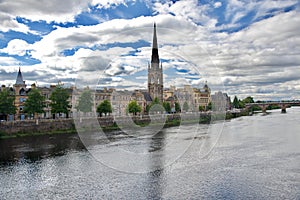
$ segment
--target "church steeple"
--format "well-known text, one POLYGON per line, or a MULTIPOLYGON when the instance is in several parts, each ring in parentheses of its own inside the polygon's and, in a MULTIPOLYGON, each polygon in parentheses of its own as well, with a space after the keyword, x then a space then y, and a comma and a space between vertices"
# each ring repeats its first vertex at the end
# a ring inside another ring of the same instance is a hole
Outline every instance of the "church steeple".
POLYGON ((14 84, 19 85, 23 85, 24 83, 21 71, 20 66, 19 68, 18 75, 17 76, 16 83, 14 84))
POLYGON ((152 50, 152 54, 151 63, 159 63, 158 47, 157 40, 156 27, 156 23, 154 23, 153 37, 152 50))
POLYGON ((148 63, 148 91, 153 101, 156 97, 162 104, 163 100, 163 76, 162 65, 160 62, 158 52, 157 36, 156 31, 156 23, 154 23, 153 36, 152 51, 151 62, 150 66, 148 63))
POLYGON ((156 27, 156 23, 154 23, 153 39, 152 48, 157 49, 158 49, 157 40, 156 27))

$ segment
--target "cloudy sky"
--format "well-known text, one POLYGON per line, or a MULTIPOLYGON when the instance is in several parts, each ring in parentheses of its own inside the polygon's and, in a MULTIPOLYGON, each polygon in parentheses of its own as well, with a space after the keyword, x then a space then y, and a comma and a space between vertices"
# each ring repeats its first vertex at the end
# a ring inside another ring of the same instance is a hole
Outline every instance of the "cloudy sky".
POLYGON ((300 4, 298 0, 239 0, 163 1, 89 0, 13 0, 1 0, 0 5, 0 84, 14 85, 17 71, 20 66, 27 84, 36 83, 40 86, 47 86, 61 81, 67 85, 72 85, 76 84, 106 86, 126 89, 141 88, 146 88, 147 65, 150 61, 153 29, 153 23, 156 22, 159 48, 159 53, 164 71, 164 83, 166 88, 170 85, 181 86, 185 84, 191 84, 196 87, 202 87, 206 80, 213 91, 222 90, 232 96, 237 95, 240 99, 249 95, 261 100, 300 99, 300 4))

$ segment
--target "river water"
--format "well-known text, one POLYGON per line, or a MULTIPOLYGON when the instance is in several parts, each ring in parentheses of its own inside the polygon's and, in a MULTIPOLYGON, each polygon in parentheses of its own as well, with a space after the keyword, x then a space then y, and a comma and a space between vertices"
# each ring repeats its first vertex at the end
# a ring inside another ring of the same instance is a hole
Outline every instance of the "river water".
MULTIPOLYGON (((29 137, 0 141, 0 199, 300 199, 300 107, 294 107, 287 110, 287 114, 281 114, 279 110, 275 110, 264 116, 260 114, 246 117, 242 117, 227 121, 223 124, 219 122, 212 125, 201 125, 196 135, 189 134, 193 128, 189 125, 183 126, 177 134, 175 145, 180 146, 186 145, 186 141, 191 141, 187 149, 181 153, 179 157, 170 163, 164 162, 168 156, 163 147, 170 136, 176 131, 176 127, 166 129, 153 137, 142 137, 137 140, 120 135, 109 143, 96 145, 104 149, 119 147, 131 147, 148 151, 161 150, 155 158, 149 157, 147 162, 152 170, 138 173, 130 173, 126 170, 116 169, 100 161, 82 145, 77 135, 67 134, 51 136, 43 136, 29 137), (204 132, 214 126, 221 130, 221 134, 213 132, 207 133, 204 132)), ((106 158, 114 159, 114 154, 110 154, 111 151, 106 151, 106 158)))

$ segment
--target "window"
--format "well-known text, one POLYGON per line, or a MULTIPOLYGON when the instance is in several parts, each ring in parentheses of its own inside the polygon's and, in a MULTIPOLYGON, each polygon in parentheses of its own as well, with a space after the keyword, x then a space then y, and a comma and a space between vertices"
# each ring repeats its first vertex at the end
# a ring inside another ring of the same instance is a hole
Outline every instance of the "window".
POLYGON ((20 95, 22 96, 26 95, 26 92, 24 88, 22 88, 19 92, 20 95))
POLYGON ((27 101, 26 100, 26 98, 21 98, 19 99, 20 103, 27 101))

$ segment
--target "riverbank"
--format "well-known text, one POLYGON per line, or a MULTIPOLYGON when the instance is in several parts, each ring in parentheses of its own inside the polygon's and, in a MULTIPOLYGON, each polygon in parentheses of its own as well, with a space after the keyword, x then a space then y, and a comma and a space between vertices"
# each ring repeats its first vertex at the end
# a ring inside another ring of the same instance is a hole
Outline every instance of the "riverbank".
MULTIPOLYGON (((23 121, 1 122, 0 125, 0 139, 12 138, 29 136, 36 135, 48 135, 70 133, 78 133, 75 126, 74 119, 68 118, 70 119, 55 119, 29 120, 23 121)), ((187 123, 185 124, 194 123, 206 124, 218 120, 227 120, 238 117, 250 115, 247 111, 242 111, 237 113, 231 112, 223 113, 219 112, 219 113, 206 112, 196 113, 174 114, 163 116, 167 118, 164 122, 160 117, 162 116, 157 116, 151 124, 151 120, 149 116, 137 116, 131 117, 135 124, 143 127, 149 125, 154 126, 163 124, 165 128, 174 126, 178 126, 182 123, 187 123)), ((112 116, 97 118, 99 123, 101 127, 104 131, 111 131, 120 130, 121 125, 116 123, 115 119, 112 116)), ((83 121, 86 125, 86 130, 90 130, 94 127, 89 127, 89 118, 82 118, 83 121)), ((123 121, 124 126, 130 118, 125 117, 117 122, 123 121)))

